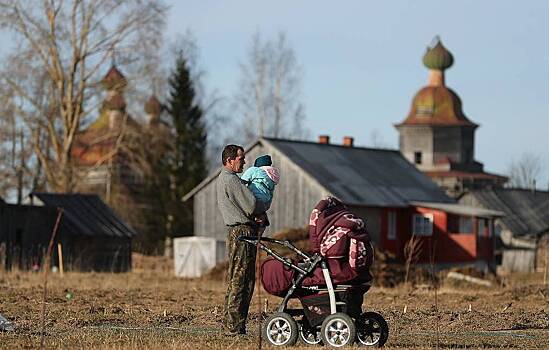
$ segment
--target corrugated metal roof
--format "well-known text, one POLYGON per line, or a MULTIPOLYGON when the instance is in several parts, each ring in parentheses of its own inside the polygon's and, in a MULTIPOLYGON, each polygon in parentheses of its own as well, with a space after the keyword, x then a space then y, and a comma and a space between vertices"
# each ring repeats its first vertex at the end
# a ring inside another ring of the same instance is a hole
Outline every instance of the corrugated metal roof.
POLYGON ((549 192, 545 191, 535 191, 524 189, 503 189, 482 190, 474 191, 471 194, 486 208, 502 211, 506 214, 502 219, 503 222, 514 235, 529 235, 538 234, 549 230, 549 192))
POLYGON ((438 209, 446 212, 465 216, 488 217, 501 217, 506 214, 500 211, 487 209, 483 208, 458 204, 448 203, 417 202, 409 203, 415 206, 427 208, 438 209))
POLYGON ((389 150, 354 147, 307 142, 265 138, 267 142, 284 154, 292 161, 312 176, 323 186, 343 201, 349 204, 371 206, 405 207, 412 201, 436 202, 453 203, 453 199, 449 197, 433 182, 410 163, 397 150, 389 150))
POLYGON ((96 195, 88 194, 64 194, 42 193, 32 193, 30 198, 34 197, 38 198, 44 205, 63 209, 63 218, 61 222, 61 229, 65 230, 70 234, 78 235, 101 236, 126 237, 133 237, 138 233, 126 223, 108 206, 96 195))

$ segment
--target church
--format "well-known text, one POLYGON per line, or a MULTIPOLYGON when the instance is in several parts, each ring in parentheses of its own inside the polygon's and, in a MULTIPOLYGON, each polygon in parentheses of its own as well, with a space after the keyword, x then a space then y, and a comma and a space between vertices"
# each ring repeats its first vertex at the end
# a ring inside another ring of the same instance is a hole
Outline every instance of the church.
POLYGON ((458 197, 468 190, 500 187, 507 181, 506 177, 484 171, 483 164, 475 159, 475 132, 479 125, 473 122, 464 114, 460 97, 445 84, 445 71, 453 65, 454 61, 453 55, 443 45, 440 39, 436 38, 436 44, 428 48, 423 58, 423 63, 429 70, 428 83, 414 96, 409 113, 405 120, 395 125, 399 133, 399 148, 404 157, 446 191, 450 196, 458 197))
POLYGON ((147 170, 145 166, 147 154, 144 145, 145 143, 159 146, 168 139, 163 136, 169 131, 165 124, 160 118, 163 108, 161 104, 155 95, 151 95, 144 106, 145 118, 136 118, 128 113, 125 92, 128 82, 126 78, 114 64, 100 82, 105 92, 105 97, 101 105, 98 117, 90 124, 77 134, 72 152, 72 156, 83 176, 77 191, 83 193, 93 193, 98 195, 140 233, 147 228, 140 212, 149 208, 148 200, 143 192, 143 187, 147 170))

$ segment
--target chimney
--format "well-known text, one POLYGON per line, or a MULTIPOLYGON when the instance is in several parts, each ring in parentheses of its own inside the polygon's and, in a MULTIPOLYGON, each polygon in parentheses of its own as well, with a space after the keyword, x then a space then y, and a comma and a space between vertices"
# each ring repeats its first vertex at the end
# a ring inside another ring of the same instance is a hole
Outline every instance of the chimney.
POLYGON ((319 138, 318 143, 321 144, 329 144, 329 139, 331 138, 327 135, 320 135, 319 138))
POLYGON ((349 147, 353 147, 354 143, 354 138, 349 136, 344 136, 343 141, 343 146, 349 147))

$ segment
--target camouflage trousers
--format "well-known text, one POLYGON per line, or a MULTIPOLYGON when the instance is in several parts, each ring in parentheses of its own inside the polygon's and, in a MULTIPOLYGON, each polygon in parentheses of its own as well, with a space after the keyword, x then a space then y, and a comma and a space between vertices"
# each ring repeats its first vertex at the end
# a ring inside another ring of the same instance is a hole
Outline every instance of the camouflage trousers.
POLYGON ((240 226, 228 227, 228 234, 227 246, 228 256, 227 289, 225 298, 224 313, 224 322, 227 329, 232 332, 239 332, 244 333, 246 330, 246 321, 255 283, 255 269, 256 247, 245 242, 238 241, 238 236, 253 236, 257 235, 257 228, 245 225, 238 225, 240 226))

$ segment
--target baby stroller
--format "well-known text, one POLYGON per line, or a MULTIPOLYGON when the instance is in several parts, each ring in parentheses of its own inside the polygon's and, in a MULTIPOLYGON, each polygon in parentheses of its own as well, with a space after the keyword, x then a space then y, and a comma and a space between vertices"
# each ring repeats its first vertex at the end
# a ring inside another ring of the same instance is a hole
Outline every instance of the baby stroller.
POLYGON ((262 284, 268 293, 284 298, 274 313, 266 318, 262 331, 263 337, 271 344, 277 346, 293 346, 299 337, 306 344, 323 344, 334 347, 342 347, 356 342, 360 345, 371 347, 382 347, 388 339, 388 324, 381 315, 375 312, 362 312, 363 295, 371 288, 371 278, 368 269, 373 257, 373 250, 363 222, 348 211, 344 205, 335 198, 330 197, 318 203, 312 213, 309 228, 309 236, 313 253, 303 252, 288 241, 264 237, 241 236, 239 240, 257 246, 273 258, 262 264, 262 284), (286 247, 298 255, 302 261, 294 261, 281 255, 272 249, 267 244, 286 247), (291 298, 298 298, 303 308, 297 309, 289 308, 288 303, 291 298), (351 250, 348 257, 340 256, 342 249, 351 250))

